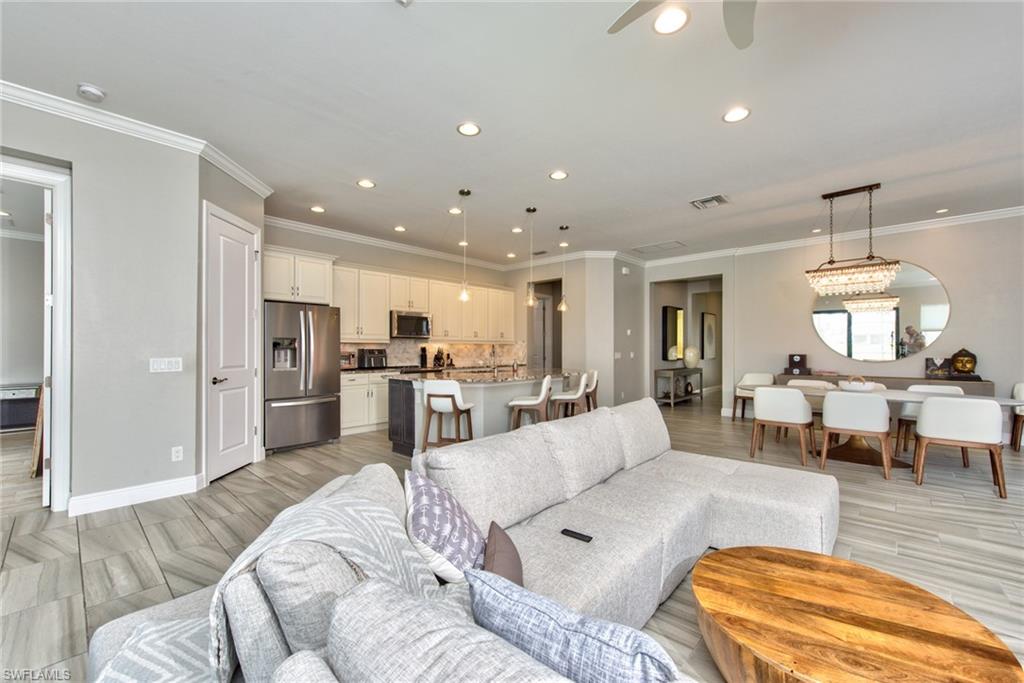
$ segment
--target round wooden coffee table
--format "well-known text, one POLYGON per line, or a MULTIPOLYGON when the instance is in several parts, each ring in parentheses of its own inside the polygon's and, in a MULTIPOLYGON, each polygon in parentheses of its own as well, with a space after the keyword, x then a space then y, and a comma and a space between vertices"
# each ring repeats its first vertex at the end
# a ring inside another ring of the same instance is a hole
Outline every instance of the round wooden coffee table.
POLYGON ((713 552, 697 562, 692 578, 700 629, 720 672, 731 683, 742 681, 1024 681, 1024 671, 1011 651, 996 635, 964 612, 931 593, 885 573, 851 561, 809 552, 767 547, 740 547, 713 552))

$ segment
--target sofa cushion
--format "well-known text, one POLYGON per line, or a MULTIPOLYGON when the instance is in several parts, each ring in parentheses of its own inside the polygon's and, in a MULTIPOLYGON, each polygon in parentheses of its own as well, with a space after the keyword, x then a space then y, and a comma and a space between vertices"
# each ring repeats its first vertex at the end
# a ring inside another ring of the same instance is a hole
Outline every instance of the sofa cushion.
POLYGON ((522 559, 524 587, 586 614, 639 628, 647 621, 657 608, 661 584, 663 551, 661 537, 631 523, 598 513, 582 506, 560 505, 543 512, 527 521, 506 530, 516 546, 522 559), (562 535, 561 530, 566 528, 592 536, 593 540, 587 543, 562 535))
POLYGON ((612 408, 613 420, 622 444, 625 468, 633 468, 662 454, 671 448, 670 438, 663 416, 655 401, 649 397, 612 408))
POLYGON ((242 673, 248 681, 267 681, 292 653, 273 608, 258 580, 254 569, 238 575, 225 589, 224 602, 233 644, 242 673))
MULTIPOLYGON (((262 554, 256 564, 256 572, 263 589, 271 604, 291 652, 311 650, 320 655, 327 644, 327 625, 330 621, 335 600, 366 576, 361 569, 351 564, 335 549, 320 543, 300 540, 272 547, 262 554)), ((253 630, 266 630, 261 622, 255 621, 246 625, 253 630)), ((234 634, 234 623, 229 610, 229 619, 234 634)), ((239 651, 239 659, 245 671, 245 664, 239 651)))
POLYGON ((483 568, 487 571, 498 575, 522 587, 523 583, 522 561, 513 542, 506 532, 498 524, 491 522, 485 549, 485 556, 483 568))
POLYGON ((470 617, 456 615, 433 601, 415 598, 397 586, 384 580, 372 579, 361 583, 338 600, 330 629, 328 657, 332 670, 343 673, 345 680, 373 683, 391 683, 395 681, 560 681, 564 679, 492 633, 475 624, 470 617))
POLYGON ((210 622, 205 617, 167 621, 144 622, 140 624, 118 652, 105 666, 96 679, 97 683, 121 683, 125 681, 136 683, 154 683, 166 681, 192 681, 211 680, 211 670, 208 650, 210 622))
POLYGON ((378 463, 364 466, 354 475, 347 479, 337 490, 330 492, 329 496, 342 495, 360 498, 381 504, 392 510, 403 525, 406 517, 406 506, 405 493, 401 482, 396 472, 388 464, 378 463))
POLYGON ((559 467, 551 456, 539 426, 529 426, 506 433, 460 443, 429 451, 422 460, 427 476, 454 495, 480 528, 487 529, 493 520, 505 529, 565 499, 559 467))
POLYGON ((542 432, 550 452, 557 463, 564 489, 563 498, 569 500, 585 490, 605 480, 624 467, 625 462, 621 441, 610 410, 604 407, 570 418, 541 423, 538 427, 542 432))
POLYGON ((326 662, 313 652, 305 651, 294 654, 286 659, 274 673, 270 683, 337 683, 338 680, 326 662))
POLYGON ((411 542, 435 574, 449 582, 464 581, 463 570, 482 565, 485 539, 482 532, 451 493, 429 479, 414 472, 407 471, 405 477, 406 500, 408 512, 407 529, 411 542))
POLYGON ((593 681, 677 681, 679 673, 670 657, 654 639, 638 630, 608 621, 584 616, 491 573, 471 569, 466 573, 471 593, 474 618, 480 625, 497 634, 541 663, 574 681, 589 683, 593 681))
POLYGON ((649 477, 682 483, 697 487, 703 490, 707 490, 725 477, 735 472, 741 464, 739 461, 726 458, 708 456, 673 450, 670 450, 660 456, 635 468, 634 471, 649 477))

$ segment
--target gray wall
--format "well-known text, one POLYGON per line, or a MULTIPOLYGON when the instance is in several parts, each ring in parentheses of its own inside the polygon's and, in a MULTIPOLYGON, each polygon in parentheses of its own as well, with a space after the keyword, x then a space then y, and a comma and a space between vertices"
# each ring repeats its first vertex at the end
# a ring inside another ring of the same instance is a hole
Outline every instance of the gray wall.
POLYGON ((613 263, 614 271, 614 351, 617 357, 614 361, 614 404, 638 400, 644 395, 645 387, 643 379, 644 330, 643 302, 644 280, 642 269, 617 258, 613 263), (629 275, 623 274, 622 268, 629 268, 629 275))
POLYGON ((203 158, 199 158, 199 201, 206 200, 258 227, 263 227, 264 215, 264 200, 257 194, 203 158))
MULTIPOLYGON (((722 294, 720 290, 709 290, 705 292, 694 292, 691 285, 690 301, 691 329, 692 334, 688 343, 701 350, 702 320, 702 313, 711 313, 717 316, 718 332, 720 338, 723 324, 722 305, 722 294)), ((712 388, 721 386, 722 380, 722 358, 721 339, 714 359, 701 359, 699 364, 703 371, 703 381, 705 388, 712 388)), ((710 281, 703 281, 713 288, 717 283, 710 281)))
MULTIPOLYGON (((649 308, 649 318, 650 322, 648 338, 649 342, 650 364, 651 370, 683 366, 683 360, 670 361, 663 360, 662 339, 662 310, 664 306, 673 306, 683 309, 688 316, 689 312, 688 284, 684 281, 655 282, 650 285, 649 308)), ((690 322, 687 316, 685 323, 684 336, 688 337, 690 333, 690 322)))
MULTIPOLYGON (((43 341, 44 245, 42 241, 7 238, 1 238, 0 243, 0 327, 3 331, 0 343, 0 384, 40 384, 43 376, 43 341)), ((40 190, 39 214, 42 218, 42 194, 40 190)))

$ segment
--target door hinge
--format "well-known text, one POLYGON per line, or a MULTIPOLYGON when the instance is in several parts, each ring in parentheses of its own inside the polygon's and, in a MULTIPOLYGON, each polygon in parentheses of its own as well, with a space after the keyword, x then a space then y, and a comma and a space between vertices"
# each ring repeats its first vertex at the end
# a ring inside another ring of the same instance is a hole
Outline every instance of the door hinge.
POLYGON ((52 377, 50 376, 46 376, 43 382, 43 386, 46 388, 51 388, 52 386, 52 377))
POLYGON ((254 425, 254 435, 258 435, 258 427, 254 425))
POLYGON ((254 377, 258 377, 258 368, 254 368, 254 377))
POLYGON ((258 261, 260 252, 259 250, 254 250, 253 255, 254 253, 254 261, 258 261))
POLYGON ((50 458, 48 457, 43 459, 42 469, 45 471, 49 471, 50 469, 50 458))

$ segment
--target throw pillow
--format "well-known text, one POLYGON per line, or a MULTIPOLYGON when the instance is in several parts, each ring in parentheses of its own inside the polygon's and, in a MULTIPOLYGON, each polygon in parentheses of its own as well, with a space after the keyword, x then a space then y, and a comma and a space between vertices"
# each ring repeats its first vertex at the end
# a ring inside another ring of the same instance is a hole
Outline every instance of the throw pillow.
POLYGON ((523 586, 523 572, 521 558, 512 540, 508 535, 497 523, 492 521, 490 526, 485 548, 485 552, 483 568, 487 571, 498 575, 520 586, 523 586))
POLYGON ((680 679, 680 675, 669 655, 652 637, 630 627, 578 614, 549 599, 533 593, 499 576, 484 571, 469 570, 464 573, 469 584, 473 614, 477 623, 519 648, 541 663, 578 683, 595 683, 599 681, 671 681, 680 679))
POLYGON ((405 477, 408 534, 413 545, 436 575, 449 582, 464 582, 464 569, 482 566, 485 540, 481 531, 454 497, 444 489, 425 477, 414 472, 407 471, 405 477))

